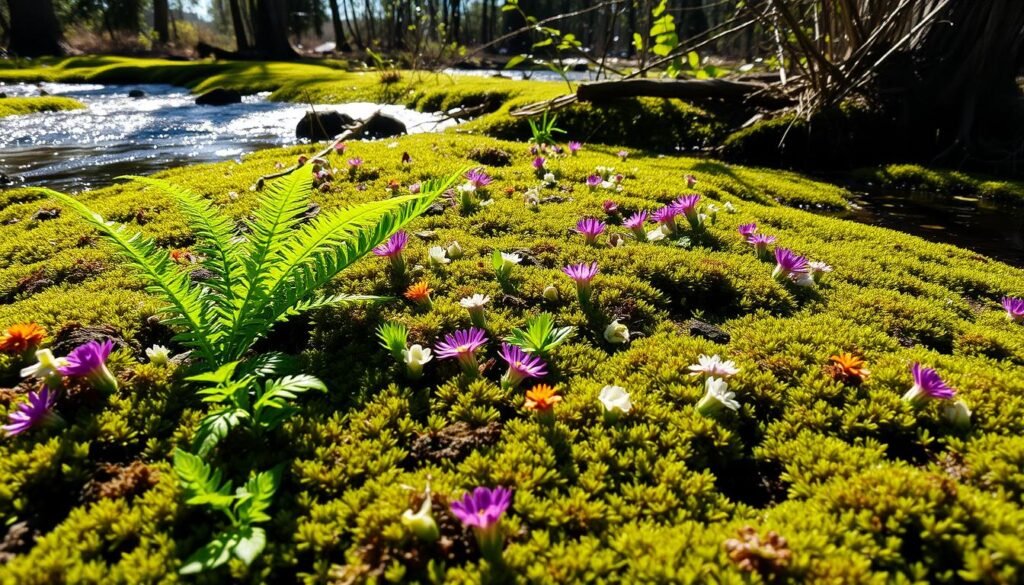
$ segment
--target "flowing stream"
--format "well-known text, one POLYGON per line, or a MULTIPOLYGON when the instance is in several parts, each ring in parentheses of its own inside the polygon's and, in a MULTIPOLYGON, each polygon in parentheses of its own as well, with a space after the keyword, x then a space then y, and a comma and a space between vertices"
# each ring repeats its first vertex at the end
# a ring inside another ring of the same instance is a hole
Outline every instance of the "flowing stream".
MULTIPOLYGON (((242 103, 223 106, 197 106, 188 90, 168 85, 109 85, 44 83, 39 85, 26 84, 0 85, 0 91, 10 96, 36 96, 41 89, 50 94, 75 98, 88 106, 83 110, 0 117, 0 173, 23 178, 25 184, 36 184, 69 191, 79 191, 109 184, 120 174, 146 174, 178 165, 229 160, 259 149, 297 144, 295 130, 308 105, 268 101, 266 93, 243 97, 242 103), (128 94, 133 88, 145 91, 145 97, 131 99, 128 94)), ((452 123, 432 114, 418 112, 399 106, 364 103, 314 105, 317 111, 335 110, 362 119, 377 110, 402 120, 410 133, 436 131, 452 123)))

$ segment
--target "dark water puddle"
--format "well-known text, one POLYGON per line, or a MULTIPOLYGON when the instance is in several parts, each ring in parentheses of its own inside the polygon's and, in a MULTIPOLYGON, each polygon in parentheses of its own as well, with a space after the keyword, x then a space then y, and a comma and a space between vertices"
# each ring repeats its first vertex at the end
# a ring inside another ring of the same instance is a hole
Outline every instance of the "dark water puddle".
POLYGON ((852 209, 826 213, 831 216, 908 233, 931 241, 945 243, 972 250, 1014 266, 1024 267, 1024 206, 1009 206, 980 198, 923 192, 894 190, 854 194, 852 209))

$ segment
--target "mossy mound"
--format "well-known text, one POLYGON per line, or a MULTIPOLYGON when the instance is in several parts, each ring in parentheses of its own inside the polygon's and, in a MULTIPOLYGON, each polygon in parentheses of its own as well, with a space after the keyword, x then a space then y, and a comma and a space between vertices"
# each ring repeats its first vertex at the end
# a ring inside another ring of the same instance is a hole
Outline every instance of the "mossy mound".
POLYGON ((29 114, 41 112, 51 112, 80 109, 86 107, 80 102, 71 98, 50 96, 41 96, 39 97, 10 97, 0 99, 0 118, 8 116, 29 114))
MULTIPOLYGON (((253 582, 337 581, 554 582, 1019 582, 1024 576, 1019 527, 1024 520, 1024 440, 1024 326, 1010 322, 997 303, 1002 295, 1024 296, 1024 272, 951 246, 801 211, 784 204, 842 205, 844 191, 794 175, 678 157, 659 157, 588 146, 577 156, 548 160, 558 183, 541 189, 538 210, 523 205, 524 191, 539 185, 524 144, 457 135, 418 135, 392 142, 354 143, 333 164, 355 155, 367 162, 351 176, 343 172, 316 199, 321 208, 381 198, 392 179, 405 186, 486 160, 510 164, 490 167, 492 204, 466 215, 453 208, 416 220, 406 254, 413 271, 435 291, 429 312, 402 301, 372 307, 324 310, 311 320, 278 325, 263 348, 300 353, 304 371, 326 380, 330 394, 300 400, 300 411, 262 445, 241 434, 223 443, 214 460, 234 478, 287 461, 284 484, 275 498, 266 552, 247 570, 237 561, 204 580, 253 582), (471 323, 458 300, 473 293, 489 294, 487 362, 496 356, 497 340, 541 310, 579 331, 553 353, 548 381, 564 396, 549 424, 523 411, 523 394, 500 388, 501 362, 489 364, 481 380, 460 384, 452 363, 431 361, 422 380, 410 383, 370 331, 388 319, 409 326, 410 342, 434 345, 440 335, 471 323), (587 245, 573 229, 580 217, 602 215, 602 201, 613 200, 622 212, 655 208, 686 192, 685 173, 696 175, 695 190, 720 208, 714 223, 686 244, 625 241, 625 246, 587 245), (512 487, 504 571, 484 563, 445 505, 476 485, 512 487), (819 287, 806 289, 779 282, 737 234, 737 225, 753 221, 783 245, 835 268, 819 287), (899 398, 911 385, 909 366, 915 360, 936 368, 974 410, 969 431, 950 426, 936 404, 917 410, 899 398), (711 420, 694 411, 704 385, 686 369, 704 352, 735 360, 741 371, 728 382, 742 408, 711 420), (399 522, 429 481, 444 539, 436 546, 422 545, 399 522), (597 261, 595 310, 582 311, 563 265, 597 261), (863 355, 872 375, 861 385, 845 385, 826 370, 830 356, 843 350, 863 355), (627 388, 634 407, 617 421, 605 420, 597 395, 609 383, 627 388), (586 188, 584 180, 600 164, 623 173, 623 191, 586 188), (504 287, 495 280, 488 258, 495 249, 523 256, 504 287), (438 269, 428 266, 427 248, 458 241, 465 255, 438 269), (613 317, 633 331, 629 345, 611 345, 602 333, 613 317), (690 333, 695 316, 731 338, 721 345, 690 333)), ((150 319, 159 308, 120 262, 67 212, 46 221, 29 219, 53 203, 16 189, 0 198, 0 325, 36 320, 54 334, 73 326, 108 327, 126 341, 111 361, 123 388, 109 399, 77 391, 59 408, 68 425, 0 441, 0 512, 7 530, 0 583, 173 582, 182 560, 210 538, 216 519, 186 505, 168 462, 173 447, 187 445, 204 408, 176 370, 141 364, 140 347, 171 337, 150 319)), ((255 153, 242 161, 168 171, 164 177, 207 195, 239 219, 252 211, 256 178, 311 151, 310 146, 255 153)), ((177 248, 193 243, 169 199, 135 185, 111 187, 81 195, 96 210, 177 248)), ((331 290, 399 296, 383 258, 366 258, 333 283, 331 290)), ((20 399, 16 391, 0 392, 0 417, 20 399)), ((8 357, 0 365, 8 382, 15 382, 19 365, 8 357)))
POLYGON ((929 191, 954 195, 970 195, 989 198, 1009 203, 1024 204, 1024 181, 999 180, 989 177, 956 171, 928 168, 912 164, 892 164, 881 167, 857 170, 854 175, 857 179, 888 188, 929 191))

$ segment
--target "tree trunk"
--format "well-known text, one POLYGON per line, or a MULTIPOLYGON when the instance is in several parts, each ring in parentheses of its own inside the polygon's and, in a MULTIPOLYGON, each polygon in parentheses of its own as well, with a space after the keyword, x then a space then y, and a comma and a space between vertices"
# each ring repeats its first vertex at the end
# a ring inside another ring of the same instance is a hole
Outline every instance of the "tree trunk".
POLYGON ((286 0, 257 0, 255 20, 255 37, 254 48, 260 58, 275 60, 293 60, 299 57, 288 38, 288 13, 286 0))
POLYGON ((229 0, 229 4, 233 28, 236 41, 236 52, 247 52, 250 48, 247 36, 243 17, 239 0, 229 0))
POLYGON ((48 55, 62 55, 67 53, 60 25, 56 16, 52 0, 8 0, 10 23, 10 43, 8 48, 11 52, 20 56, 33 57, 48 55))
POLYGON ((336 50, 343 52, 350 52, 351 48, 346 39, 344 31, 344 25, 342 21, 339 7, 338 0, 330 0, 330 5, 332 22, 335 38, 336 50))
POLYGON ((161 44, 167 44, 169 41, 169 0, 153 0, 153 16, 154 22, 153 27, 161 44))

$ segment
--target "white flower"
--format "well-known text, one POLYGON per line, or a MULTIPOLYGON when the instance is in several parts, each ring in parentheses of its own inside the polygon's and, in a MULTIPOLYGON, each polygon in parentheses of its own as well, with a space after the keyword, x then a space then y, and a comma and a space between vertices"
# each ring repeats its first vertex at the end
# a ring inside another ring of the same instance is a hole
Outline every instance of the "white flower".
POLYGON ((161 366, 166 366, 170 358, 170 353, 168 348, 160 345, 155 345, 145 350, 146 355, 149 359, 151 364, 161 366))
POLYGON ((428 254, 431 265, 435 267, 439 267, 444 265, 450 263, 450 259, 446 257, 446 250, 439 246, 434 246, 429 249, 428 254))
POLYGON ((688 367, 692 376, 704 374, 711 376, 717 376, 726 378, 736 374, 740 371, 732 360, 724 361, 717 355, 709 356, 701 354, 698 359, 699 363, 688 367))
POLYGON ((409 375, 413 378, 418 378, 422 372, 423 366, 433 358, 432 353, 430 348, 424 348, 419 344, 415 344, 407 349, 402 350, 402 357, 406 364, 409 375))
POLYGON ((554 174, 550 172, 547 172, 543 177, 543 181, 549 185, 553 185, 556 181, 556 178, 554 174))
POLYGON ((832 272, 833 268, 824 262, 818 261, 813 261, 808 263, 809 273, 813 276, 818 276, 816 275, 832 272))
POLYGON ((630 340, 630 333, 628 327, 617 320, 613 320, 607 327, 604 332, 604 337, 609 343, 620 344, 628 343, 630 340))
POLYGON ((447 249, 447 254, 449 258, 454 259, 458 259, 462 257, 463 253, 463 249, 457 241, 454 241, 447 249))
POLYGON ((616 184, 612 182, 607 180, 603 180, 601 184, 601 188, 608 190, 615 188, 616 184))
POLYGON ((482 308, 490 301, 489 296, 477 293, 469 297, 466 297, 460 300, 460 305, 464 308, 469 309, 482 308))
POLYGON ((726 211, 727 212, 731 214, 737 212, 737 208, 730 202, 725 202, 723 206, 726 211))
POLYGON ((740 405, 735 399, 735 393, 728 390, 728 385, 726 381, 718 378, 711 377, 706 380, 705 386, 706 388, 706 395, 697 403, 696 408, 699 413, 706 416, 715 413, 723 408, 727 408, 735 411, 739 409, 740 405))
POLYGON ((37 363, 31 366, 23 368, 20 373, 22 377, 32 377, 46 381, 49 386, 58 386, 61 376, 57 369, 68 365, 66 358, 55 358, 50 349, 42 349, 35 352, 37 363))
POLYGON ((427 542, 434 542, 440 537, 438 525, 431 515, 431 499, 428 491, 427 495, 418 511, 414 513, 411 509, 405 511, 401 518, 402 524, 410 529, 419 538, 427 542))
POLYGON ((790 275, 790 278, 796 285, 804 287, 811 287, 815 285, 814 274, 810 272, 803 273, 794 273, 790 275))
POLYGON ((647 242, 654 242, 662 240, 666 238, 666 234, 664 230, 660 227, 653 229, 647 233, 647 242))
POLYGON ((501 255, 503 262, 503 267, 507 268, 511 268, 511 266, 520 264, 522 260, 522 257, 515 253, 508 253, 502 252, 501 255))
POLYGON ((961 428, 968 428, 970 425, 972 411, 964 401, 960 400, 954 401, 945 401, 942 408, 943 416, 951 425, 961 428))
POLYGON ((484 207, 489 206, 494 204, 494 200, 492 199, 484 199, 478 204, 482 207, 484 207))
POLYGON ((524 197, 524 202, 527 207, 531 209, 538 209, 540 202, 539 196, 531 190, 526 193, 524 197))
POLYGON ((616 412, 627 413, 632 409, 632 404, 629 395, 624 388, 612 385, 608 385, 603 387, 599 395, 599 399, 607 412, 611 413, 616 412))
POLYGON ((474 183, 470 182, 467 182, 457 188, 464 193, 475 193, 476 187, 474 183))

